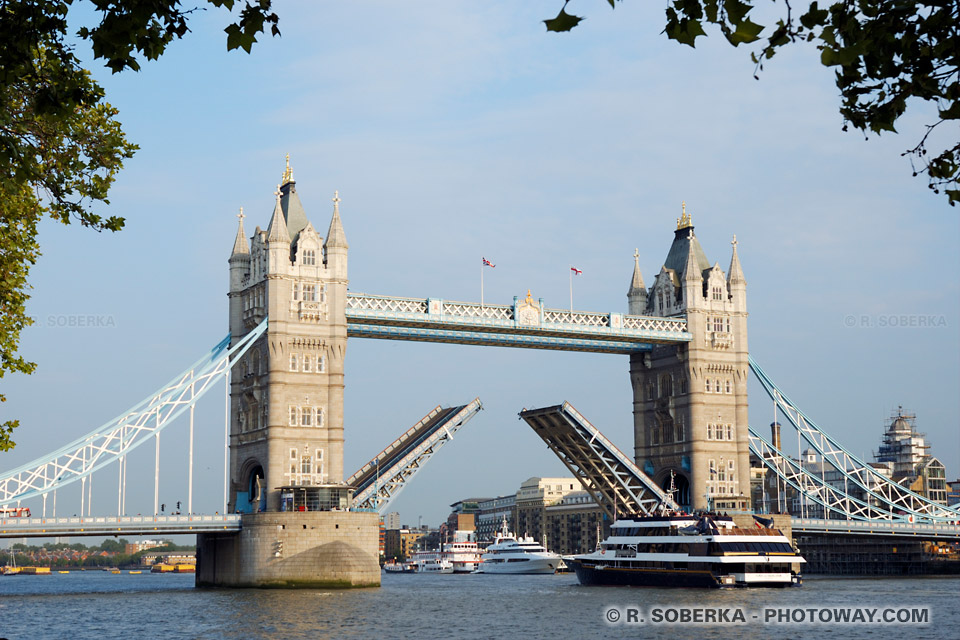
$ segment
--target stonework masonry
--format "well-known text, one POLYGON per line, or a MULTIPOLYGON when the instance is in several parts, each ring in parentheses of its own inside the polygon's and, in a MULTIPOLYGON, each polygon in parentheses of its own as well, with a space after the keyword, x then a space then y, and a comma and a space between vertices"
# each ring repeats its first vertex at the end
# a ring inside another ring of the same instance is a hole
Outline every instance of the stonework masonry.
POLYGON ((268 331, 231 369, 230 398, 228 511, 243 514, 240 534, 211 534, 198 536, 197 585, 277 587, 348 587, 380 585, 378 514, 346 511, 351 490, 343 485, 344 397, 344 363, 347 342, 346 311, 348 247, 339 212, 340 197, 334 193, 332 215, 325 239, 314 229, 301 203, 288 159, 267 230, 257 227, 249 241, 244 230, 242 211, 229 262, 229 326, 234 342, 268 318, 268 331), (336 496, 335 504, 324 503, 322 496, 336 496))
POLYGON ((748 367, 746 287, 734 237, 730 267, 725 275, 718 263, 711 266, 694 233, 692 221, 684 208, 667 256, 650 289, 645 288, 639 267, 639 252, 635 253, 634 271, 628 295, 629 313, 686 318, 693 341, 679 345, 654 345, 652 352, 630 355, 630 375, 632 383, 636 463, 663 488, 674 488, 678 503, 692 509, 742 510, 750 507, 750 480, 747 387, 748 367))
POLYGON ((380 586, 380 568, 376 553, 378 545, 378 515, 374 513, 346 512, 307 512, 303 513, 268 513, 246 514, 242 516, 242 528, 240 534, 198 534, 198 567, 196 575, 196 586, 307 588, 340 588, 380 586))

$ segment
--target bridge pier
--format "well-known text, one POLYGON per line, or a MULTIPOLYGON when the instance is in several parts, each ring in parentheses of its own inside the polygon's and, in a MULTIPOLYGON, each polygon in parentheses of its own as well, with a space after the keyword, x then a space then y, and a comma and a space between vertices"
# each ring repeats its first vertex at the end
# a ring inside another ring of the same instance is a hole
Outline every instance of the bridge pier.
POLYGON ((379 517, 374 512, 319 511, 315 512, 263 512, 243 515, 241 532, 233 534, 198 534, 196 586, 284 588, 337 588, 376 587, 380 585, 380 569, 378 557, 379 517))

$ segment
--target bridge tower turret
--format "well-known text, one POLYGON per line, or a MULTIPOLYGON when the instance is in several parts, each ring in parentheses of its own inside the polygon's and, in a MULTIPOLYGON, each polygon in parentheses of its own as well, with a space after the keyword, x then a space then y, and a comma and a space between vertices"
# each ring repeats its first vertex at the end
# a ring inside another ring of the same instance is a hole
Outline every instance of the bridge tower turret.
POLYGON ((677 501, 694 509, 709 508, 724 510, 744 509, 750 506, 750 488, 747 386, 748 365, 746 286, 734 239, 729 275, 725 275, 717 263, 712 268, 694 232, 692 220, 684 205, 668 255, 648 292, 643 310, 638 312, 640 296, 631 288, 628 299, 630 313, 686 318, 692 341, 681 345, 654 345, 652 352, 631 355, 630 372, 632 382, 636 464, 666 489, 673 478, 677 501))
POLYGON ((231 369, 230 403, 228 511, 242 513, 240 533, 198 535, 197 585, 302 587, 315 588, 379 585, 378 542, 378 514, 350 511, 352 491, 343 482, 343 428, 344 360, 346 349, 347 244, 339 211, 340 196, 334 195, 333 214, 325 242, 308 219, 298 195, 288 156, 267 231, 256 228, 248 248, 241 221, 230 259, 230 329, 235 342, 268 317, 268 330, 231 369))
POLYGON ((306 487, 334 489, 343 481, 343 363, 346 347, 347 246, 339 213, 339 196, 334 197, 334 210, 327 242, 317 233, 302 207, 288 159, 266 232, 258 228, 244 262, 236 245, 247 246, 240 227, 231 262, 231 329, 235 341, 267 316, 270 324, 266 334, 234 368, 231 392, 230 481, 228 508, 231 512, 281 511, 281 487, 306 487))

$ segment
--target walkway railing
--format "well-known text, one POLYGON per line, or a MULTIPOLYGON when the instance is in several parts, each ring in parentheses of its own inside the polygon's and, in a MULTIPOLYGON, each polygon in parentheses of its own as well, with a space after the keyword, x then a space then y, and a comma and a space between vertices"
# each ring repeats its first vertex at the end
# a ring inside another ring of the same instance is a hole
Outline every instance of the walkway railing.
POLYGON ((542 300, 514 298, 513 305, 492 305, 467 302, 454 302, 431 298, 407 298, 351 293, 347 296, 346 309, 348 336, 358 337, 565 350, 624 354, 649 350, 653 343, 677 343, 691 340, 685 319, 627 315, 618 313, 601 313, 544 308, 542 300))

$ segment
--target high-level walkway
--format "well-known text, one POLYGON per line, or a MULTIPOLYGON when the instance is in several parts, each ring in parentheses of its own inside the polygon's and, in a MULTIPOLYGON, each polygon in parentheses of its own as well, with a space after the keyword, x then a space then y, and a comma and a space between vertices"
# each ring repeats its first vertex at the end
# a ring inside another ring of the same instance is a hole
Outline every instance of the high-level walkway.
POLYGON ((639 316, 614 313, 598 313, 544 308, 540 300, 514 298, 513 305, 495 305, 448 301, 432 298, 410 298, 348 293, 346 308, 348 337, 389 339, 446 343, 624 354, 652 350, 652 344, 682 343, 692 340, 685 319, 639 316))

